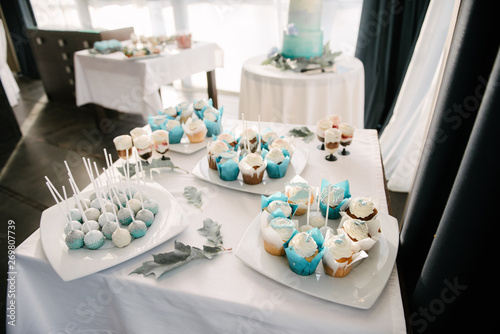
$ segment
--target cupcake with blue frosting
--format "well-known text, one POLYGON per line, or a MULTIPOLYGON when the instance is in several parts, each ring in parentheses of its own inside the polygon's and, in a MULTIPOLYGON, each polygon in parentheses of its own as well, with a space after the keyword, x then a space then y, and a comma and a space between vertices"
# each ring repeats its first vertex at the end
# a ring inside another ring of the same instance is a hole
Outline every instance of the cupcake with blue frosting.
POLYGON ((345 210, 345 209, 349 204, 351 195, 349 188, 349 184, 347 180, 336 184, 330 184, 327 180, 322 180, 320 193, 319 198, 319 204, 321 213, 325 218, 328 213, 328 219, 336 219, 340 218, 340 212, 345 210))

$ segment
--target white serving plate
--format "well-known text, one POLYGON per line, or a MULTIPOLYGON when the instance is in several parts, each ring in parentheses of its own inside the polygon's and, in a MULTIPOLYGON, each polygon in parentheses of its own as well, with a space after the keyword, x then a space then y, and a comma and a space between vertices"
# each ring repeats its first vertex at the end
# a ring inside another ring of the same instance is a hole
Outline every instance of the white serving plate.
MULTIPOLYGON (((40 225, 41 240, 44 251, 53 268, 64 281, 68 281, 86 276, 114 266, 143 253, 159 245, 180 233, 187 227, 187 223, 177 202, 169 192, 157 183, 153 182, 148 182, 143 190, 147 191, 150 197, 159 203, 159 210, 153 223, 149 228, 145 236, 133 240, 127 247, 117 248, 108 239, 100 249, 92 250, 85 248, 70 251, 65 243, 65 235, 63 230, 67 220, 56 205, 47 209, 42 213, 40 225)), ((82 197, 88 197, 93 190, 82 192, 82 197)), ((68 199, 70 207, 74 207, 74 199, 68 199)), ((65 209, 65 202, 61 206, 65 209)))
MULTIPOLYGON (((361 309, 369 309, 375 302, 384 288, 395 264, 399 238, 397 220, 393 217, 382 213, 378 214, 381 225, 382 234, 378 241, 368 252, 368 256, 355 266, 347 276, 340 278, 336 278, 325 274, 321 261, 317 268, 315 274, 308 276, 300 276, 291 271, 286 256, 273 256, 265 251, 260 230, 260 212, 249 226, 241 240, 235 254, 237 258, 256 271, 280 283, 307 294, 333 302, 361 309)), ((341 219, 329 220, 328 225, 336 231, 341 219)), ((305 215, 300 218, 304 225, 305 215)))
POLYGON ((187 137, 188 136, 184 135, 180 143, 174 144, 169 144, 169 149, 170 151, 184 154, 191 154, 196 152, 207 147, 208 143, 212 142, 214 140, 211 138, 205 138, 205 140, 199 143, 191 143, 187 137))
POLYGON ((254 185, 245 184, 240 173, 236 181, 225 181, 220 178, 218 172, 209 168, 207 157, 205 156, 197 163, 192 172, 195 176, 205 181, 221 186, 245 192, 253 193, 257 194, 270 195, 283 190, 287 182, 291 181, 294 176, 301 174, 307 164, 309 153, 310 152, 301 146, 297 146, 293 155, 286 173, 284 177, 275 179, 268 177, 266 171, 261 183, 254 185))

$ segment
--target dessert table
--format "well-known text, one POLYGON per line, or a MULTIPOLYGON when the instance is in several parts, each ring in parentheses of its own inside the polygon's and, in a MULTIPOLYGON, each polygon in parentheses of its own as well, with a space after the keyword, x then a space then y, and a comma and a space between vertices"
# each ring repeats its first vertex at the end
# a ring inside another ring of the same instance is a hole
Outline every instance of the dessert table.
MULTIPOLYGON (((152 178, 170 192, 177 201, 188 223, 187 228, 175 237, 144 253, 115 266, 87 276, 64 282, 48 261, 41 242, 39 229, 16 249, 16 327, 7 326, 9 333, 75 333, 79 332, 148 333, 180 332, 187 333, 332 333, 406 333, 406 328, 397 270, 395 265, 390 269, 387 283, 380 286, 373 293, 381 293, 372 306, 366 309, 348 306, 319 298, 297 290, 305 278, 289 271, 289 285, 279 283, 247 266, 235 253, 249 225, 261 211, 261 195, 219 186, 195 176, 190 172, 197 163, 206 158, 206 149, 190 154, 171 152, 167 154, 175 166, 187 170, 164 168, 152 173, 152 178), (130 273, 143 263, 152 259, 152 255, 174 250, 174 240, 197 247, 206 244, 206 239, 197 232, 207 217, 219 223, 225 248, 232 248, 210 260, 196 260, 166 273, 158 279, 130 273), (202 207, 195 207, 183 195, 186 186, 193 186, 202 192, 202 207)), ((377 134, 375 130, 357 129, 348 156, 339 156, 337 161, 331 162, 324 159, 326 153, 317 149, 318 141, 314 139, 308 143, 295 137, 295 146, 309 152, 307 164, 300 175, 311 185, 318 186, 323 178, 335 183, 348 180, 352 196, 369 196, 376 202, 379 212, 388 213, 387 203, 377 134)), ((286 134, 295 124, 262 123, 263 128, 270 127, 279 134, 286 134)), ((224 129, 235 129, 240 122, 224 120, 224 129)), ((248 122, 256 130, 258 123, 248 122)), ((118 161, 113 165, 120 166, 118 161)))
POLYGON ((145 119, 151 114, 157 114, 163 107, 159 90, 162 85, 168 84, 175 80, 186 78, 193 74, 200 72, 207 72, 208 95, 217 106, 217 94, 215 80, 215 68, 223 66, 223 52, 215 43, 203 42, 193 42, 190 49, 179 49, 172 45, 168 45, 161 55, 152 55, 135 59, 128 59, 121 51, 103 55, 99 54, 92 54, 86 49, 74 53, 76 100, 78 106, 90 103, 94 103, 103 107, 124 112, 142 114, 145 119))
POLYGON ((260 65, 267 58, 263 56, 257 56, 249 59, 243 65, 241 77, 239 112, 244 114, 245 119, 257 121, 259 113, 262 120, 266 121, 299 124, 316 125, 317 120, 324 118, 331 114, 341 115, 343 122, 351 123, 357 128, 364 128, 364 67, 359 59, 344 55, 336 57, 336 73, 329 72, 313 74, 298 73, 288 70, 284 71, 271 65, 260 65))

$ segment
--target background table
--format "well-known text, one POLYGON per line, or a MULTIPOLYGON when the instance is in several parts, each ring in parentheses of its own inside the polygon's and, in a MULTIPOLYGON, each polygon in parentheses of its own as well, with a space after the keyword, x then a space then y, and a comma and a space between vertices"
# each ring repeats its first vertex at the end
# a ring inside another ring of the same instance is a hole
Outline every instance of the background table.
MULTIPOLYGON (((16 291, 17 319, 15 328, 7 327, 13 333, 55 333, 102 330, 120 333, 158 333, 171 332, 194 333, 342 333, 406 333, 405 321, 396 266, 379 298, 370 309, 363 310, 326 301, 303 293, 276 282, 248 267, 231 252, 221 254, 211 260, 197 260, 166 274, 158 279, 129 274, 144 262, 152 259, 151 255, 173 250, 174 239, 190 245, 201 247, 206 241, 196 230, 203 226, 203 219, 210 218, 222 225, 221 231, 225 247, 235 250, 248 226, 260 211, 260 196, 220 187, 196 178, 192 174, 164 169, 153 178, 166 188, 177 200, 184 211, 189 225, 185 231, 156 248, 116 266, 86 277, 67 282, 61 280, 46 259, 38 230, 16 249, 16 291), (199 209, 188 203, 183 194, 185 186, 194 186, 202 192, 203 206, 199 209)), ((376 201, 381 212, 388 213, 377 134, 376 130, 357 130, 348 156, 339 156, 335 163, 324 160, 325 152, 318 150, 316 140, 306 144, 300 139, 296 143, 310 150, 308 163, 301 175, 312 185, 319 186, 322 176, 334 183, 348 179, 352 196, 370 196, 376 201)), ((172 152, 168 154, 174 164, 190 171, 200 159, 205 159, 206 150, 202 150, 190 156, 172 152)), ((271 124, 272 129, 284 135, 292 125, 271 124)), ((224 122, 224 128, 231 129, 236 123, 224 122)), ((257 124, 248 123, 256 130, 257 124)))
POLYGON ((159 92, 160 87, 175 80, 186 78, 193 74, 200 72, 207 72, 209 98, 213 100, 215 106, 217 106, 217 100, 215 80, 215 67, 223 67, 223 52, 215 43, 199 42, 194 42, 191 49, 179 49, 169 45, 162 55, 133 60, 127 59, 121 52, 117 52, 105 55, 94 55, 85 50, 76 52, 74 56, 75 72, 76 100, 78 106, 89 103, 93 103, 107 108, 125 112, 142 114, 146 119, 149 114, 156 114, 158 110, 164 110, 159 92))
POLYGON ((258 56, 250 59, 245 62, 242 69, 239 107, 240 114, 244 113, 245 119, 257 121, 259 113, 262 120, 266 121, 299 124, 316 125, 318 120, 332 114, 340 114, 343 122, 350 123, 359 129, 364 127, 364 69, 361 61, 356 58, 342 55, 336 59, 338 73, 307 74, 281 70, 270 65, 266 66, 261 65, 266 56, 258 56))

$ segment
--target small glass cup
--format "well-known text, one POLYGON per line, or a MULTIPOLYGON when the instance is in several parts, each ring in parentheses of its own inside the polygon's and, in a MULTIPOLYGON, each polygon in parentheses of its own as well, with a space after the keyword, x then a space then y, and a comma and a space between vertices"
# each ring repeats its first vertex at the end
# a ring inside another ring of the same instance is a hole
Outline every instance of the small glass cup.
POLYGON ((330 154, 325 157, 326 160, 331 161, 336 161, 337 159, 333 154, 338 151, 342 132, 340 130, 333 128, 332 128, 325 131, 325 150, 330 153, 330 154))
POLYGON ((328 116, 328 118, 332 123, 332 128, 336 128, 338 129, 341 123, 341 116, 335 114, 331 114, 333 115, 328 116))
POLYGON ((323 144, 319 145, 318 144, 318 149, 321 150, 325 150, 325 143, 324 145, 325 137, 325 131, 332 128, 332 122, 327 118, 319 121, 317 125, 317 129, 316 133, 317 135, 317 139, 323 144))
POLYGON ((140 158, 146 161, 150 158, 152 157, 153 149, 152 150, 152 145, 150 139, 147 135, 143 135, 136 137, 134 140, 134 145, 140 158))
POLYGON ((160 129, 161 130, 157 130, 153 131, 152 135, 152 139, 154 147, 156 151, 157 152, 162 155, 162 160, 166 160, 165 154, 169 149, 169 135, 168 131, 160 129))
POLYGON ((130 134, 132 138, 132 140, 135 146, 135 139, 139 137, 145 135, 147 136, 148 135, 148 131, 145 129, 141 127, 136 127, 130 131, 130 134))
POLYGON ((129 135, 122 135, 115 137, 113 140, 115 147, 119 157, 122 159, 126 160, 128 155, 128 157, 132 157, 132 137, 129 135))
POLYGON ((186 31, 181 31, 183 32, 179 32, 176 36, 176 39, 177 45, 179 49, 184 49, 191 48, 191 33, 186 31))
POLYGON ((342 123, 339 127, 340 130, 342 134, 341 135, 340 143, 343 147, 343 150, 339 152, 339 155, 348 155, 351 153, 350 152, 346 150, 346 146, 350 145, 352 141, 355 128, 351 125, 346 123, 342 123))

